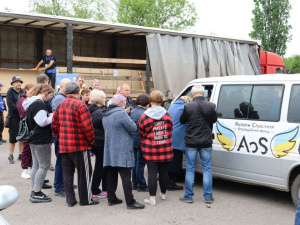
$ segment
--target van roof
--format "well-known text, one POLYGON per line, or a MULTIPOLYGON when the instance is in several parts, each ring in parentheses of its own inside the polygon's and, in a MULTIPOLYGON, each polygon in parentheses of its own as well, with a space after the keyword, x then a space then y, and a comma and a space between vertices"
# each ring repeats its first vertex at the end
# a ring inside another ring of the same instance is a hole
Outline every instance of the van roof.
POLYGON ((195 79, 188 84, 192 84, 206 82, 255 82, 260 81, 264 82, 291 81, 299 81, 300 83, 300 74, 289 74, 291 75, 283 74, 270 74, 266 75, 236 75, 220 77, 215 77, 203 78, 195 79))

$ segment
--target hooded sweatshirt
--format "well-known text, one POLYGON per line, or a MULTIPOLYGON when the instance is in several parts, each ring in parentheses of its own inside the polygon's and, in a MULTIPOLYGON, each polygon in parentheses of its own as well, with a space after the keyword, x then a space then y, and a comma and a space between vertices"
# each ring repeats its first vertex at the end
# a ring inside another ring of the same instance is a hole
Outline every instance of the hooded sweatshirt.
POLYGON ((34 133, 28 143, 33 144, 38 144, 36 145, 52 143, 51 123, 53 114, 49 114, 44 102, 41 97, 36 96, 32 96, 34 97, 29 98, 25 101, 24 101, 22 105, 25 111, 26 111, 27 123, 29 130, 31 131, 35 129, 34 133))
POLYGON ((148 108, 145 112, 141 117, 138 123, 138 130, 141 136, 141 147, 143 154, 144 158, 148 161, 159 162, 167 162, 171 161, 173 157, 172 138, 173 123, 170 114, 163 107, 159 106, 148 108))

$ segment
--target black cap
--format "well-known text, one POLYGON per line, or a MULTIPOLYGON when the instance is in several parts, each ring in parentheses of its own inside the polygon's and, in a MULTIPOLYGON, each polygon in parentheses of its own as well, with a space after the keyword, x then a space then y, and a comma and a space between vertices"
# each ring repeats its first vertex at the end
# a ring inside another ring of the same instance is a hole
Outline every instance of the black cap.
POLYGON ((19 81, 22 83, 23 83, 23 82, 20 77, 20 76, 17 75, 12 78, 11 86, 14 82, 19 81))

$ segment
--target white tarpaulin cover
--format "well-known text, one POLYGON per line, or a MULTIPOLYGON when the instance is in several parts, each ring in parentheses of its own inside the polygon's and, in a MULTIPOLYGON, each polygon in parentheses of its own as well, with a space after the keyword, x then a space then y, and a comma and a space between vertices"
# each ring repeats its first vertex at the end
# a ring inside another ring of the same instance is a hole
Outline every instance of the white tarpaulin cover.
POLYGON ((146 37, 150 60, 152 73, 154 84, 154 88, 163 92, 165 97, 171 98, 176 96, 190 81, 197 78, 214 77, 234 75, 252 75, 261 74, 259 56, 258 57, 257 45, 242 44, 237 42, 233 42, 198 38, 188 38, 179 36, 175 36, 155 34, 148 34, 146 37))

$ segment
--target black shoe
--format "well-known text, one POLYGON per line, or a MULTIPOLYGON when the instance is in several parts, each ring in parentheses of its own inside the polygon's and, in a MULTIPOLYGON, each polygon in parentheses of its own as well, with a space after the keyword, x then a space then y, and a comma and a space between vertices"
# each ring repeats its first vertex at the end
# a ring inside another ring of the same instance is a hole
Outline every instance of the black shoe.
POLYGON ((42 189, 51 189, 52 187, 52 186, 44 183, 42 187, 42 189))
POLYGON ((44 184, 47 183, 49 183, 49 180, 44 180, 44 184))
POLYGON ((174 183, 175 184, 169 185, 168 184, 167 190, 170 191, 183 190, 183 187, 182 186, 178 186, 178 185, 174 183))
POLYGON ((140 192, 148 192, 149 191, 148 187, 144 188, 137 188, 137 191, 140 192))
POLYGON ((111 206, 119 204, 121 204, 123 201, 120 199, 117 198, 111 202, 108 202, 108 205, 111 206))
POLYGON ((73 203, 68 203, 67 205, 69 206, 67 207, 72 207, 76 205, 77 203, 77 201, 73 203))
POLYGON ((95 205, 99 204, 99 201, 92 199, 91 198, 91 203, 87 204, 80 204, 81 206, 90 205, 95 205))
POLYGON ((127 209, 144 209, 145 207, 145 205, 143 204, 141 204, 137 202, 134 202, 136 203, 127 206, 127 209))
POLYGON ((137 190, 137 187, 136 186, 132 186, 132 190, 137 190))
POLYGON ((17 160, 20 161, 21 161, 22 158, 22 154, 19 154, 17 160))
POLYGON ((42 192, 34 192, 30 199, 31 202, 34 203, 50 202, 52 201, 50 196, 46 195, 42 192))
POLYGON ((7 143, 7 141, 2 139, 1 142, 2 143, 7 143))
POLYGON ((14 162, 14 158, 13 155, 9 155, 8 159, 8 163, 11 164, 15 163, 14 162))
POLYGON ((54 195, 60 197, 65 197, 66 195, 64 190, 56 192, 55 193, 54 195))
POLYGON ((73 189, 77 189, 79 187, 77 185, 73 185, 73 189))

